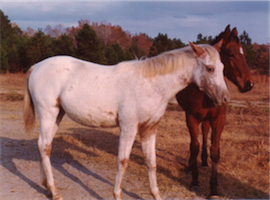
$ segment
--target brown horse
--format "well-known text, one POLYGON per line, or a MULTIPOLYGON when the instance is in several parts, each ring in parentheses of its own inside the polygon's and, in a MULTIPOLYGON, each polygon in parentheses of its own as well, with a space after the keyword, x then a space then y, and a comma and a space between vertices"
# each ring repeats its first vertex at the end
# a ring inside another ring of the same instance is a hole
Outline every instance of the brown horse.
MULTIPOLYGON (((210 182, 211 190, 210 196, 218 195, 217 184, 217 164, 220 156, 220 147, 219 143, 221 134, 225 124, 226 118, 226 106, 215 107, 212 100, 194 84, 192 84, 177 94, 176 97, 179 104, 184 110, 186 113, 186 122, 189 129, 191 138, 190 149, 191 153, 189 161, 189 168, 192 172, 192 181, 191 188, 195 190, 199 190, 198 177, 197 158, 199 151, 199 144, 198 140, 199 124, 202 123, 203 144, 201 157, 203 166, 207 166, 207 135, 211 126, 212 131, 211 140, 211 145, 210 149, 212 164, 212 174, 210 182)), ((247 65, 244 52, 238 37, 237 29, 235 28, 230 32, 230 26, 228 25, 225 30, 213 41, 213 45, 223 38, 223 42, 220 53, 221 59, 225 67, 224 70, 224 75, 237 86, 240 92, 246 92, 252 89, 254 85, 253 79, 250 71, 247 65)))

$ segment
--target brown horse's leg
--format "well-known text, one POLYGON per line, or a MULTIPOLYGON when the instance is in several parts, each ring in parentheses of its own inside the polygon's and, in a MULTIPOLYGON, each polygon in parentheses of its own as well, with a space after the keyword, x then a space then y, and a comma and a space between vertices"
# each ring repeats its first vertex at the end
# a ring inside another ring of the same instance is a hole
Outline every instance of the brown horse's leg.
POLYGON ((225 111, 224 114, 222 113, 221 112, 217 119, 212 121, 211 123, 212 131, 211 142, 212 142, 210 150, 211 154, 212 166, 212 174, 210 182, 211 192, 210 196, 217 195, 218 195, 218 191, 217 187, 218 183, 217 178, 217 166, 220 156, 220 146, 219 141, 220 143, 220 137, 223 130, 225 124, 226 116, 225 111))
POLYGON ((187 126, 188 126, 191 138, 190 148, 191 156, 190 154, 189 164, 189 168, 192 172, 192 182, 191 187, 195 186, 199 186, 198 179, 198 173, 197 162, 197 158, 199 151, 199 147, 200 145, 198 139, 198 127, 199 123, 197 119, 192 115, 190 114, 186 114, 186 118, 187 126))
POLYGON ((207 138, 210 127, 210 122, 206 120, 207 121, 203 121, 202 124, 202 132, 203 138, 202 153, 201 157, 202 161, 202 166, 206 166, 206 167, 208 166, 207 161, 208 156, 207 153, 207 138))

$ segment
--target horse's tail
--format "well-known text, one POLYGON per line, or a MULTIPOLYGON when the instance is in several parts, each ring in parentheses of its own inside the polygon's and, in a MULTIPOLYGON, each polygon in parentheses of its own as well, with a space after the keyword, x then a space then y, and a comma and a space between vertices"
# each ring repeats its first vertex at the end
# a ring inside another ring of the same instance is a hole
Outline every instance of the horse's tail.
POLYGON ((30 94, 28 82, 29 82, 29 77, 31 73, 34 68, 35 67, 32 67, 27 71, 25 79, 24 97, 24 126, 26 133, 27 133, 31 134, 34 128, 35 122, 35 109, 34 104, 32 100, 31 94, 30 94))

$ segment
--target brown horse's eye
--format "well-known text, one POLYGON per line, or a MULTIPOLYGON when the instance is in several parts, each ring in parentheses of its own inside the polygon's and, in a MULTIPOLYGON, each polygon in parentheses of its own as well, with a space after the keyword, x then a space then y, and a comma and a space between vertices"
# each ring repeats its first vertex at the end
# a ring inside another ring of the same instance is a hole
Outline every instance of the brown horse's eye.
POLYGON ((229 54, 229 57, 233 58, 234 56, 234 54, 229 54))

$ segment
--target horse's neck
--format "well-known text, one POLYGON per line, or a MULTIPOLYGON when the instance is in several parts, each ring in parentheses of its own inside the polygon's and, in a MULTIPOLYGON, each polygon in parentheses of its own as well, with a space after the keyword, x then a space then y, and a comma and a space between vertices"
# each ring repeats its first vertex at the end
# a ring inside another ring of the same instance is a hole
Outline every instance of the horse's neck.
POLYGON ((160 93, 163 97, 165 101, 168 101, 180 91, 184 89, 186 87, 192 82, 192 66, 188 66, 186 67, 182 67, 184 68, 172 73, 164 75, 159 75, 161 76, 157 77, 157 82, 155 83, 156 91, 159 91, 160 93))

